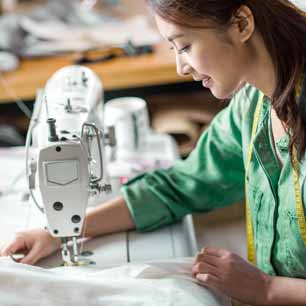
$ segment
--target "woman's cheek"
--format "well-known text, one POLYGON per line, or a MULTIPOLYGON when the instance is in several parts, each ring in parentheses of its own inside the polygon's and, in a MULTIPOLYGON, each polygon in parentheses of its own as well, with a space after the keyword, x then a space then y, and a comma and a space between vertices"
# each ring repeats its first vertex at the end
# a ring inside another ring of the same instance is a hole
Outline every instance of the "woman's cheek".
POLYGON ((209 74, 210 69, 209 68, 207 64, 206 65, 206 60, 205 62, 202 60, 196 60, 192 66, 199 74, 206 75, 212 77, 209 74))

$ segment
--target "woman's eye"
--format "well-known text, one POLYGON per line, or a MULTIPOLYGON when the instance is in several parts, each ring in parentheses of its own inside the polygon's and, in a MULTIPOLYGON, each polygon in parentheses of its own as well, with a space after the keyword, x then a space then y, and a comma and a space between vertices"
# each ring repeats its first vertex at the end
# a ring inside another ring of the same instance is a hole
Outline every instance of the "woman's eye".
MULTIPOLYGON (((187 46, 178 50, 178 53, 181 54, 187 51, 188 51, 188 50, 190 47, 190 45, 187 46)), ((176 49, 172 46, 168 47, 171 49, 169 50, 173 50, 176 49)))
POLYGON ((178 50, 178 53, 181 54, 189 50, 190 46, 189 45, 187 46, 182 48, 178 50))

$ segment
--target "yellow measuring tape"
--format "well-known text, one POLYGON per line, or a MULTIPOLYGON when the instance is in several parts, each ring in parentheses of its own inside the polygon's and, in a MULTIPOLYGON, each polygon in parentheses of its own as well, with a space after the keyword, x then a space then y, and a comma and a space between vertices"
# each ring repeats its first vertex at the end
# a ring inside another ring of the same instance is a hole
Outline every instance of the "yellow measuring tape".
MULTIPOLYGON (((247 178, 249 171, 251 161, 253 152, 253 143, 254 139, 257 129, 259 121, 260 113, 264 99, 264 94, 261 93, 259 97, 254 116, 250 145, 249 144, 247 159, 246 163, 245 180, 245 186, 246 208, 246 223, 248 250, 248 259, 251 263, 256 264, 256 259, 253 228, 252 223, 251 213, 247 194, 247 178)), ((300 190, 299 181, 299 165, 295 146, 293 146, 292 159, 293 170, 294 186, 296 207, 299 226, 301 234, 305 246, 306 248, 306 223, 304 211, 303 203, 300 190)), ((298 93, 300 93, 300 89, 299 87, 298 93)))
POLYGON ((247 237, 248 259, 250 262, 255 264, 256 260, 255 253, 254 236, 253 232, 252 221, 249 203, 247 193, 248 195, 247 181, 247 177, 249 172, 250 164, 252 158, 253 150, 253 144, 254 138, 256 133, 259 120, 260 113, 264 99, 264 94, 261 93, 256 107, 253 123, 250 144, 248 150, 247 160, 246 162, 245 181, 246 215, 246 225, 247 237))
POLYGON ((299 175, 298 173, 299 165, 297 157, 297 154, 295 146, 293 146, 292 159, 293 168, 294 188, 295 194, 296 208, 298 220, 300 231, 304 244, 305 248, 306 246, 306 222, 302 198, 300 190, 299 181, 299 175))

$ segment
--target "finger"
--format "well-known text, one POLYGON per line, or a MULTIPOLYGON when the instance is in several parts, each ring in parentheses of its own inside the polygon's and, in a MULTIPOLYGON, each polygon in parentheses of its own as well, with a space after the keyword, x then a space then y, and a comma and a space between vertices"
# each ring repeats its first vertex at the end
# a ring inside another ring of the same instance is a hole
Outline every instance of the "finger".
POLYGON ((215 276, 216 277, 218 277, 218 270, 215 266, 208 264, 200 262, 192 267, 192 273, 195 278, 197 274, 209 273, 215 276))
POLYGON ((203 246, 198 254, 200 255, 202 255, 206 252, 204 251, 209 247, 205 246, 204 247, 203 246))
POLYGON ((214 275, 207 273, 202 273, 204 274, 199 273, 198 275, 197 273, 196 279, 198 280, 199 284, 205 287, 212 288, 217 288, 218 286, 218 280, 214 275))
POLYGON ((197 256, 195 258, 195 262, 202 261, 203 257, 204 256, 208 255, 216 257, 215 253, 213 256, 210 252, 209 254, 207 251, 204 250, 210 250, 206 247, 204 248, 203 249, 202 247, 201 252, 197 253, 197 256))
POLYGON ((15 238, 12 242, 4 246, 2 250, 1 251, 1 256, 10 256, 17 252, 18 251, 23 250, 25 249, 25 245, 24 242, 17 238, 15 238))
POLYGON ((37 244, 33 246, 33 247, 25 257, 20 260, 20 263, 25 264, 27 264, 32 265, 36 263, 41 256, 40 257, 41 248, 37 244))
POLYGON ((213 256, 209 254, 201 254, 199 255, 198 255, 194 264, 195 265, 200 262, 203 262, 212 265, 216 267, 220 265, 220 258, 215 256, 213 256))
POLYGON ((219 267, 221 262, 221 258, 219 257, 213 256, 209 254, 203 254, 202 258, 202 262, 208 264, 215 266, 215 267, 219 267))
POLYGON ((194 264, 192 267, 192 273, 193 277, 195 277, 197 273, 202 273, 206 270, 202 267, 205 267, 205 265, 214 269, 214 274, 217 274, 219 264, 218 260, 220 259, 217 257, 205 254, 198 254, 196 257, 196 259, 194 264))
POLYGON ((25 257, 25 255, 20 253, 16 254, 14 254, 9 257, 14 261, 18 263, 22 260, 21 259, 25 257))
POLYGON ((203 260, 202 259, 203 254, 201 253, 197 253, 197 255, 195 257, 194 264, 195 264, 199 262, 203 260))
POLYGON ((222 249, 207 247, 206 246, 203 250, 202 254, 206 254, 218 257, 222 257, 226 252, 229 252, 227 251, 222 249))

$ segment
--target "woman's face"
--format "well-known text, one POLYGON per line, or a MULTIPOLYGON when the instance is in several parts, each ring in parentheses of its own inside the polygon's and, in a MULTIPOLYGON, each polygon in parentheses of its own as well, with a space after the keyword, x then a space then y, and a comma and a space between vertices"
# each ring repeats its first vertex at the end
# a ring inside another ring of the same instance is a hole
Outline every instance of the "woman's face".
POLYGON ((176 58, 177 71, 179 75, 191 75, 196 80, 202 81, 204 87, 209 88, 214 96, 220 99, 227 98, 231 96, 245 84, 248 68, 252 61, 252 53, 246 44, 242 43, 239 34, 238 26, 234 24, 230 26, 226 32, 221 32, 214 28, 195 29, 179 26, 169 22, 156 15, 156 22, 161 34, 169 43, 175 54, 176 58))

